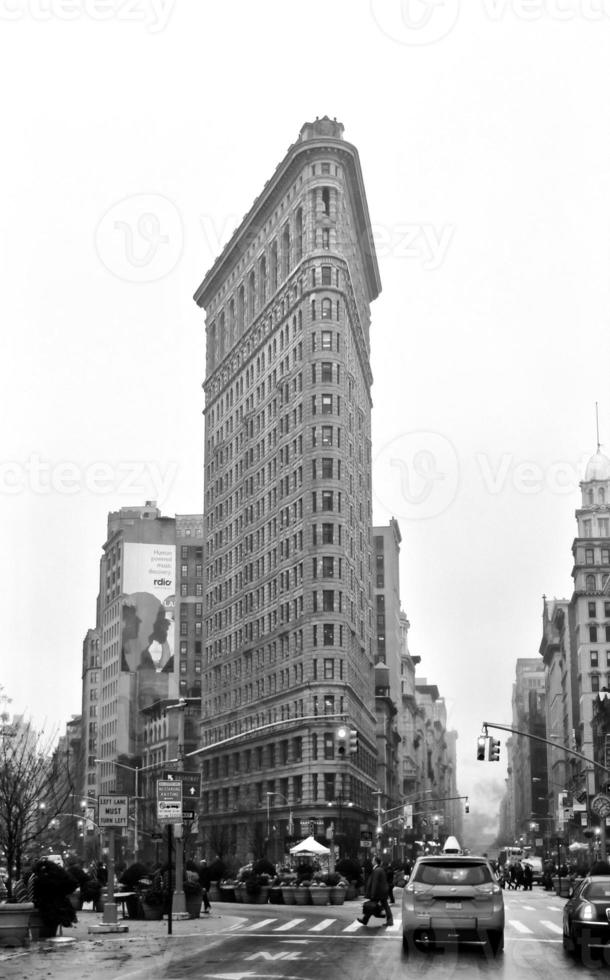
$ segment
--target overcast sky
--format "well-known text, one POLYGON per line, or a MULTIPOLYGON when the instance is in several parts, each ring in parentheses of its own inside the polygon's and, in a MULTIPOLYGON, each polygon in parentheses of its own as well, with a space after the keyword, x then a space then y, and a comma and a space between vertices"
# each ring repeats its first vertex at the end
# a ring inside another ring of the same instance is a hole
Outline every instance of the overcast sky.
POLYGON ((190 3, 180 0, 0 0, 0 78, 2 85, 2 366, 3 465, 1 469, 4 621, 1 681, 14 704, 54 730, 80 709, 80 668, 83 634, 94 624, 99 560, 109 510, 155 498, 166 515, 202 509, 204 324, 191 294, 299 131, 315 115, 337 116, 360 154, 384 290, 372 309, 374 521, 398 519, 402 533, 401 590, 420 675, 437 684, 448 705, 448 724, 459 732, 458 783, 474 810, 495 810, 505 775, 505 747, 499 767, 473 761, 481 720, 508 722, 516 658, 538 656, 543 595, 569 596, 572 546, 583 466, 596 447, 595 400, 600 402, 601 439, 610 445, 610 399, 608 394, 609 136, 608 118, 610 2, 587 0, 444 0, 312 0, 304 6, 279 0, 190 3))

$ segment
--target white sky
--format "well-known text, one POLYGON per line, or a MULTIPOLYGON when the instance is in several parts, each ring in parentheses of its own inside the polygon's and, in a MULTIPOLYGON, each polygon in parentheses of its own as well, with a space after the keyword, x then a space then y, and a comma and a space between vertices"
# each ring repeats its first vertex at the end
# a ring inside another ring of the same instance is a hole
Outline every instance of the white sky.
POLYGON ((595 451, 594 401, 599 400, 602 438, 610 439, 608 384, 609 134, 607 106, 610 0, 451 0, 429 5, 422 0, 312 0, 305 6, 272 0, 194 3, 183 0, 0 0, 0 79, 3 95, 2 155, 2 403, 1 535, 5 626, 0 678, 17 711, 26 710, 51 731, 80 710, 81 639, 95 620, 98 562, 108 511, 156 497, 166 515, 202 510, 203 316, 190 298, 212 261, 306 121, 324 113, 338 118, 360 153, 384 290, 373 308, 375 523, 397 516, 402 532, 402 598, 411 623, 411 651, 421 656, 420 675, 438 684, 459 737, 458 782, 473 811, 495 810, 506 767, 475 764, 475 741, 482 720, 508 722, 516 658, 538 655, 543 595, 568 596, 582 463, 595 451))

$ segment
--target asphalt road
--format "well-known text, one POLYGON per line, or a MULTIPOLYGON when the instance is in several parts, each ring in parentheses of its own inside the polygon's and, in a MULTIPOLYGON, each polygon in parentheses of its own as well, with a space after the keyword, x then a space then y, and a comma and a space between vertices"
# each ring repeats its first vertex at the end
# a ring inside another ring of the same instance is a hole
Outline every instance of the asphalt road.
POLYGON ((564 901, 538 888, 534 892, 505 892, 506 915, 505 952, 494 959, 483 950, 449 950, 405 956, 402 951, 400 905, 394 906, 394 927, 387 927, 372 919, 366 928, 354 921, 361 910, 358 902, 338 907, 216 906, 211 916, 174 923, 174 934, 168 938, 166 923, 127 922, 130 933, 116 936, 89 936, 87 924, 100 918, 92 913, 82 913, 76 930, 64 930, 74 941, 36 944, 28 950, 0 951, 0 975, 7 980, 173 980, 195 977, 199 980, 274 980, 397 980, 404 977, 471 978, 494 976, 508 980, 562 980, 569 977, 599 975, 600 963, 591 966, 578 964, 564 954, 561 939, 561 912, 564 901))

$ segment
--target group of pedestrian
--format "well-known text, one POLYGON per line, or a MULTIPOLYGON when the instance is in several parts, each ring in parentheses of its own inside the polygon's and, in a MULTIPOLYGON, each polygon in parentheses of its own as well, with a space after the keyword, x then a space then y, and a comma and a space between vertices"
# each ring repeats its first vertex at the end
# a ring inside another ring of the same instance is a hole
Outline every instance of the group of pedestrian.
POLYGON ((533 869, 527 862, 523 864, 519 861, 508 866, 504 866, 500 869, 499 876, 499 880, 501 887, 510 890, 519 890, 521 887, 525 891, 533 889, 533 869))

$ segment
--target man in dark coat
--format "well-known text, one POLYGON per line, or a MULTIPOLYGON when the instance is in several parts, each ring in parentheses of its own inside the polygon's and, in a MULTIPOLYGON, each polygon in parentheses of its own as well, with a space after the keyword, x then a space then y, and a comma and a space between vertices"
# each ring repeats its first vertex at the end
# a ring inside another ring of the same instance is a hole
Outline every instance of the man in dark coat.
MULTIPOLYGON (((392 912, 388 903, 388 896, 389 890, 386 872, 382 865, 381 859, 376 855, 373 860, 373 870, 367 881, 364 897, 374 902, 378 902, 384 910, 386 918, 384 925, 389 926, 393 925, 393 919, 392 912)), ((367 923, 371 915, 363 910, 363 915, 357 921, 364 925, 368 924, 367 923)))

